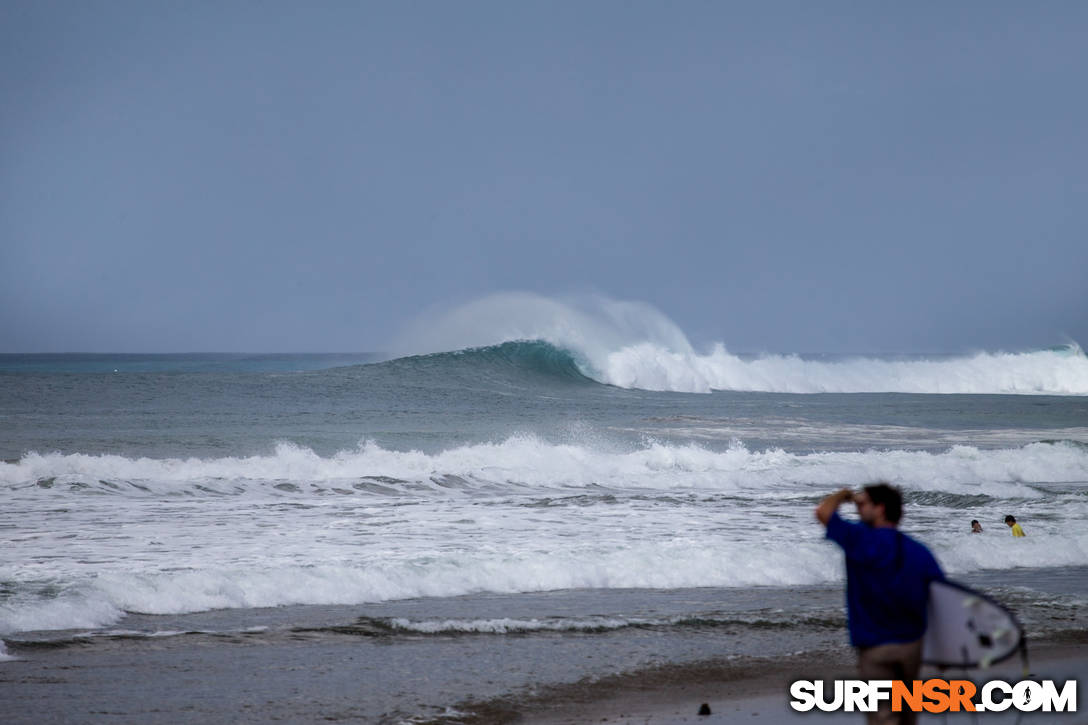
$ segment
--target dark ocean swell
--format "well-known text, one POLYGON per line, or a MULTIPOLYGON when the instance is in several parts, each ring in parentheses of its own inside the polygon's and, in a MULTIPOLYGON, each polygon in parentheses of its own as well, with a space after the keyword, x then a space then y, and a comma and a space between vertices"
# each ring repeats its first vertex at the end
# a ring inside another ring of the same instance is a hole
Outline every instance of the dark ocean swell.
POLYGON ((596 382, 582 371, 590 366, 571 351, 541 340, 523 340, 454 351, 404 357, 378 364, 376 366, 412 374, 434 376, 438 378, 472 378, 480 380, 493 380, 498 378, 513 382, 520 378, 561 382, 586 383, 596 382))

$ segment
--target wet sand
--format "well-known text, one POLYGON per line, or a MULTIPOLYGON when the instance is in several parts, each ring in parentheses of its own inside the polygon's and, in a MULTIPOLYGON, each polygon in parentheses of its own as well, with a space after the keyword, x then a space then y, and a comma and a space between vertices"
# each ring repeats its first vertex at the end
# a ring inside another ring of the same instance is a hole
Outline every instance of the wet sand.
MULTIPOLYGON (((443 713, 425 710, 414 694, 424 684, 407 676, 392 690, 364 680, 359 648, 345 643, 302 641, 248 645, 206 644, 127 647, 111 649, 71 647, 20 655, 21 660, 0 662, 0 721, 13 725, 25 723, 303 723, 326 722, 377 723, 436 723, 558 725, 593 723, 649 724, 692 723, 770 723, 804 721, 856 724, 864 720, 858 713, 795 713, 788 707, 788 684, 796 679, 853 677, 851 652, 842 650, 765 660, 749 659, 687 665, 669 665, 597 679, 530 689, 484 701, 455 703, 443 713), (397 703, 397 708, 375 707, 379 688, 384 701, 397 703), (701 703, 709 704, 712 715, 698 716, 701 703)), ((1035 677, 1088 682, 1088 650, 1082 642, 1033 646, 1030 671, 1035 677)), ((1019 661, 1011 660, 984 673, 968 673, 975 681, 1023 679, 1019 661)), ((1079 714, 1027 713, 1020 723, 1088 723, 1088 712, 1079 714)), ((986 724, 1016 723, 1016 712, 986 714, 986 724)), ((921 722, 973 722, 970 715, 921 717, 921 722)), ((502 667, 501 658, 490 665, 502 667)))
POLYGON ((793 651, 826 652, 844 650, 838 604, 841 594, 827 587, 798 590, 579 590, 511 595, 481 594, 462 597, 403 600, 368 605, 308 606, 213 611, 181 615, 131 615, 107 630, 25 632, 6 638, 10 653, 21 659, 0 663, 0 723, 77 722, 294 722, 337 721, 390 723, 432 721, 466 702, 483 703, 491 721, 505 722, 555 687, 581 689, 590 697, 600 697, 600 685, 580 686, 653 670, 674 674, 673 683, 691 680, 707 660, 726 660, 729 672, 738 672, 754 657, 772 661, 793 651), (498 633, 486 629, 489 622, 531 625, 529 630, 498 633), (393 625, 396 621, 422 623, 416 630, 393 625))
MULTIPOLYGON (((518 722, 527 725, 581 725, 587 723, 608 723, 612 725, 670 725, 674 723, 700 723, 706 725, 732 725, 736 723, 773 723, 816 722, 831 725, 864 723, 864 716, 857 713, 795 712, 789 707, 789 684, 797 679, 813 679, 816 668, 825 679, 855 678, 853 667, 836 657, 815 667, 811 660, 794 663, 782 663, 781 667, 743 673, 735 680, 723 672, 720 678, 698 682, 676 683, 633 682, 600 698, 541 705, 526 712, 518 722), (710 715, 698 715, 703 703, 709 705, 710 715)), ((1083 684, 1088 682, 1088 648, 1081 644, 1043 643, 1030 657, 1029 679, 1078 680, 1078 705, 1083 697, 1083 684)), ((919 723, 984 723, 991 725, 1022 723, 1088 723, 1088 707, 1080 706, 1077 713, 1020 713, 1011 709, 1002 713, 973 713, 921 714, 919 723)), ((965 678, 978 683, 998 679, 1014 682, 1025 678, 1020 658, 1013 658, 984 671, 969 670, 965 678)), ((942 673, 927 666, 920 676, 964 679, 966 673, 959 671, 942 673)))

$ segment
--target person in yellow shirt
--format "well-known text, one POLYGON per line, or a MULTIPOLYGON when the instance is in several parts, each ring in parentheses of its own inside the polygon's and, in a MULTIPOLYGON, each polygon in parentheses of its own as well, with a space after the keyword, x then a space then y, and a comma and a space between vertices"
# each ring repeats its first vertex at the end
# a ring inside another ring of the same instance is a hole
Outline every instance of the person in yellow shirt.
POLYGON ((1012 535, 1015 537, 1025 537, 1025 533, 1020 525, 1016 521, 1014 516, 1007 514, 1004 520, 1006 525, 1012 529, 1012 535))

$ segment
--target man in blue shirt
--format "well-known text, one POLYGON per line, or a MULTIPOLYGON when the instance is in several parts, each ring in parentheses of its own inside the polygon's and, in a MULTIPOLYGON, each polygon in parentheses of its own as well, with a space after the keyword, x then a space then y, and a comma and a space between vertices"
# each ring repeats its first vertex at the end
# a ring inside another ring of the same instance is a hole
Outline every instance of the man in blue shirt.
MULTIPOLYGON (((858 649, 859 672, 862 679, 911 681, 917 677, 921 661, 922 637, 925 632, 929 582, 945 578, 933 555, 925 546, 897 529, 902 512, 901 492, 885 483, 866 486, 860 493, 843 489, 825 498, 816 508, 816 516, 826 527, 826 536, 841 546, 846 558, 848 623, 851 644, 858 649), (848 500, 855 503, 861 523, 848 522, 839 516, 837 508, 848 500)), ((915 723, 916 715, 910 712, 892 713, 889 708, 868 715, 868 723, 915 723)))

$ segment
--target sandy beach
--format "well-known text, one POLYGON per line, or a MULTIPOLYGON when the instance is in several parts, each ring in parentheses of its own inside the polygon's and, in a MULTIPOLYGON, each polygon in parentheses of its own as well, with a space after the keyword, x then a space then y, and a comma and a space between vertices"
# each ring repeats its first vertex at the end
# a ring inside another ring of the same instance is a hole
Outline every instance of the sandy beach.
MULTIPOLYGON (((432 716, 412 715, 413 691, 423 684, 407 675, 394 687, 363 677, 367 670, 358 647, 343 643, 313 642, 302 638, 294 642, 252 645, 206 641, 110 648, 67 647, 15 653, 20 659, 0 663, 0 721, 13 725, 44 723, 310 723, 314 722, 401 723, 572 725, 587 723, 618 723, 628 725, 690 723, 862 722, 861 715, 848 713, 795 713, 788 707, 787 687, 795 679, 852 677, 851 653, 847 650, 767 660, 752 659, 693 665, 670 665, 588 681, 539 687, 482 701, 456 703, 432 716), (710 716, 697 715, 703 702, 711 708, 710 716), (380 699, 397 706, 387 707, 374 707, 380 699)), ((1032 648, 1031 678, 1088 681, 1088 658, 1082 643, 1045 643, 1032 648)), ((1083 714, 1026 713, 1018 722, 1016 712, 987 713, 984 720, 972 720, 970 714, 922 717, 920 722, 1050 723, 1088 723, 1083 714)), ((967 673, 973 681, 1023 679, 1019 660, 1010 660, 984 672, 967 673)), ((922 676, 940 676, 935 670, 925 670, 922 676)), ((464 680, 461 686, 471 689, 476 683, 464 680)))
MULTIPOLYGON (((795 712, 789 706, 788 686, 793 680, 812 678, 814 667, 822 669, 823 677, 830 679, 855 677, 851 666, 835 656, 821 665, 810 660, 787 664, 774 670, 745 672, 733 680, 725 672, 721 678, 684 683, 631 682, 604 697, 545 706, 527 711, 519 722, 529 725, 572 725, 607 722, 613 725, 668 725, 672 723, 703 723, 707 724, 820 722, 837 725, 864 722, 863 716, 856 713, 795 712), (704 702, 712 713, 704 716, 698 714, 704 702)), ((1083 688, 1079 685, 1088 681, 1088 656, 1083 645, 1046 643, 1030 659, 1030 679, 1078 680, 1078 698, 1083 688)), ((920 723, 970 722, 999 723, 1034 722, 1088 723, 1088 715, 1081 707, 1079 713, 1019 713, 1013 710, 1002 713, 957 713, 919 716, 920 723)), ((970 670, 966 677, 977 683, 998 679, 1014 682, 1024 678, 1021 662, 1014 658, 985 671, 970 670)), ((935 668, 923 668, 922 677, 963 677, 963 672, 941 674, 935 668)))

